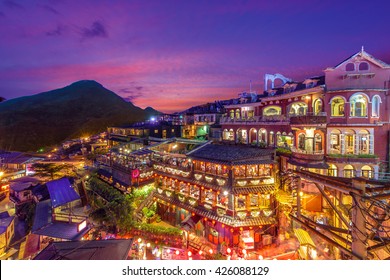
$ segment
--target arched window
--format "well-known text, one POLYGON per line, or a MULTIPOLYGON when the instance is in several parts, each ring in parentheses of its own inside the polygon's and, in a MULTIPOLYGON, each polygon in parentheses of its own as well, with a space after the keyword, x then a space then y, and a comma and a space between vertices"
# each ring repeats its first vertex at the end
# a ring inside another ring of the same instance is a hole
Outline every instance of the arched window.
POLYGON ((341 134, 339 130, 333 130, 330 135, 330 154, 341 154, 341 134))
POLYGON ((248 134, 246 129, 241 129, 241 128, 237 130, 237 139, 238 143, 244 144, 248 144, 248 134))
POLYGON ((315 143, 314 143, 315 145, 314 146, 315 152, 322 152, 323 148, 322 143, 322 135, 318 133, 316 133, 314 139, 315 143))
POLYGON ((275 132, 271 131, 269 137, 269 144, 270 146, 274 146, 274 133, 275 132))
POLYGON ((357 117, 367 117, 367 106, 368 102, 367 97, 362 94, 354 94, 350 99, 350 116, 357 117))
POLYGON ((283 147, 284 145, 284 143, 283 138, 284 138, 286 137, 282 136, 280 132, 277 132, 276 135, 276 145, 279 147, 283 147))
POLYGON ((348 130, 344 132, 345 136, 344 135, 345 142, 345 153, 348 154, 354 154, 355 135, 355 131, 351 130, 348 130))
POLYGON ((259 133, 259 142, 262 143, 267 144, 267 133, 265 129, 260 129, 258 133, 259 133))
POLYGON ((345 70, 348 71, 355 71, 355 65, 353 63, 349 63, 347 64, 346 65, 345 70))
POLYGON ((307 104, 303 102, 295 102, 288 107, 290 107, 289 111, 289 115, 291 116, 295 116, 306 115, 307 109, 307 104))
POLYGON ((355 170, 353 166, 351 165, 346 165, 344 168, 343 173, 344 171, 344 177, 349 178, 355 177, 355 170))
POLYGON ((359 71, 364 71, 369 70, 369 64, 366 62, 361 62, 359 65, 359 71))
POLYGON ((380 111, 380 103, 381 101, 379 96, 377 95, 375 95, 372 99, 372 117, 379 117, 380 111))
POLYGON ((333 164, 330 164, 328 170, 328 176, 332 176, 337 177, 338 175, 338 173, 337 166, 333 164))
POLYGON ((319 115, 322 111, 322 100, 320 99, 315 99, 313 103, 313 110, 315 115, 319 115))
POLYGON ((270 116, 281 115, 281 107, 279 106, 269 106, 265 108, 264 107, 263 114, 265 116, 270 116))
POLYGON ((234 134, 233 129, 230 129, 229 131, 226 129, 224 129, 223 134, 223 140, 228 141, 234 141, 234 134))
POLYGON ((362 167, 361 170, 361 176, 367 178, 372 178, 373 176, 372 168, 370 166, 366 165, 362 167))
POLYGON ((344 116, 344 110, 345 102, 343 98, 339 97, 336 97, 331 100, 331 116, 336 116, 336 117, 340 116, 344 116))
POLYGON ((235 116, 234 110, 230 110, 230 119, 234 119, 234 114, 235 116))
POLYGON ((298 135, 298 149, 303 150, 305 150, 305 135, 306 134, 302 133, 298 135))
POLYGON ((360 130, 358 136, 358 153, 361 154, 369 154, 369 146, 370 136, 368 131, 366 130, 360 130))
POLYGON ((240 119, 241 117, 240 109, 236 109, 236 119, 240 119))

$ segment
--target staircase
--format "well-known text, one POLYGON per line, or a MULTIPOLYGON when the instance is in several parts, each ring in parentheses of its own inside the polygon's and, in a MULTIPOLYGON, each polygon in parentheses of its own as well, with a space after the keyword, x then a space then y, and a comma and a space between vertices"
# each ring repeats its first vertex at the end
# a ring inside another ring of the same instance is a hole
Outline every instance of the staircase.
POLYGON ((135 218, 137 222, 142 222, 143 215, 142 213, 142 209, 145 207, 149 208, 150 207, 151 207, 154 202, 153 198, 155 191, 153 190, 141 203, 135 211, 134 214, 135 218))

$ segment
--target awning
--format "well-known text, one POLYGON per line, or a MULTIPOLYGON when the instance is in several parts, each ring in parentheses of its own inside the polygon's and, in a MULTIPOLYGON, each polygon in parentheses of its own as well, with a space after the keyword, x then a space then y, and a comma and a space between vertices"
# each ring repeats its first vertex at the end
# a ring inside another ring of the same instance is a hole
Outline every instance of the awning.
POLYGON ((305 245, 303 246, 309 245, 315 248, 316 246, 313 241, 308 232, 300 228, 296 229, 294 229, 295 236, 296 236, 300 244, 301 245, 305 245))

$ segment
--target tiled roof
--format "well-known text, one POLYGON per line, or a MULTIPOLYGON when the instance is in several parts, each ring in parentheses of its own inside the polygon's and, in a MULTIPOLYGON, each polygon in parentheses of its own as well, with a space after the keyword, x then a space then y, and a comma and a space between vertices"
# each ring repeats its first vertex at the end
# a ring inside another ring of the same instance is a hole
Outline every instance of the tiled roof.
POLYGON ((100 240, 78 241, 57 242, 53 242, 38 254, 33 260, 126 260, 133 241, 132 239, 125 239, 121 240, 115 239, 109 240, 100 240))
POLYGON ((188 204, 184 203, 173 197, 168 198, 164 195, 158 193, 154 193, 155 197, 164 201, 175 205, 179 207, 195 213, 203 217, 213 220, 217 221, 224 224, 232 227, 255 226, 264 225, 268 225, 276 223, 276 220, 272 217, 259 217, 255 218, 251 217, 248 217, 243 220, 224 215, 225 216, 219 216, 211 211, 204 208, 200 206, 194 207, 188 204))
POLYGON ((243 146, 239 145, 229 145, 209 144, 211 145, 206 145, 200 148, 195 151, 188 154, 192 159, 198 159, 208 161, 216 161, 227 164, 230 163, 234 163, 239 161, 243 164, 246 163, 245 161, 271 160, 275 150, 266 149, 262 149, 254 147, 243 146))
POLYGON ((271 192, 275 191, 275 186, 273 185, 263 185, 265 186, 247 187, 234 187, 232 191, 233 194, 238 194, 263 193, 271 192))

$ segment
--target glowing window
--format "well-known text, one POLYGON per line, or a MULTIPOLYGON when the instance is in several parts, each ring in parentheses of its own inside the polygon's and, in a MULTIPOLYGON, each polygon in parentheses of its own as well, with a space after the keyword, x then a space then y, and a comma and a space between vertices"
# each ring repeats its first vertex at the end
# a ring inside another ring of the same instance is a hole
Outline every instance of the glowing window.
POLYGON ((344 110, 345 102, 343 98, 339 97, 336 97, 332 99, 331 104, 331 116, 344 116, 344 110))

